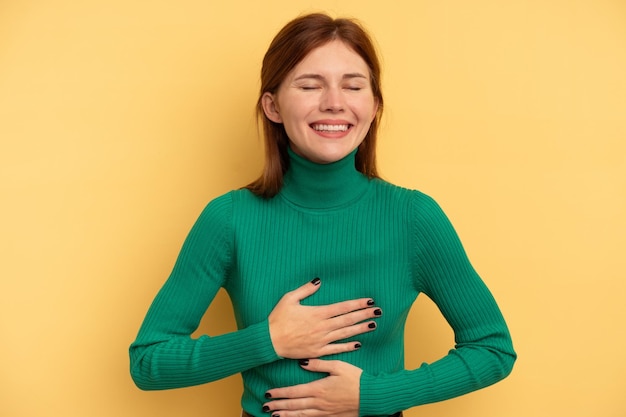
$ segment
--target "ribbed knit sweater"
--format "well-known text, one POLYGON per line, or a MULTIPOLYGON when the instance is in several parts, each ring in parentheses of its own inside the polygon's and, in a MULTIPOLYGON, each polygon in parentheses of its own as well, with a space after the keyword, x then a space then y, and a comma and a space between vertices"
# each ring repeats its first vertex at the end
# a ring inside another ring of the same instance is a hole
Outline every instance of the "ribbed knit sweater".
POLYGON ((269 331, 268 316, 281 297, 316 277, 321 278, 321 288, 301 304, 321 305, 370 296, 383 311, 374 331, 354 337, 363 345, 356 351, 324 357, 349 362, 363 370, 360 382, 360 416, 384 416, 419 405, 444 400, 493 384, 510 373, 516 357, 505 321, 492 295, 470 263, 455 231, 438 204, 421 192, 399 187, 379 179, 370 180, 354 169, 355 152, 336 163, 317 165, 290 152, 290 162, 281 191, 272 199, 259 198, 246 189, 232 191, 211 201, 200 215, 184 243, 171 274, 153 302, 134 343, 130 346, 131 374, 137 386, 145 390, 174 388, 203 384, 241 372, 243 380, 242 408, 258 417, 267 415, 261 411, 267 389, 290 386, 325 377, 301 368, 296 360, 280 358, 274 350, 269 331), (434 301, 454 331, 456 345, 441 359, 408 371, 404 367, 404 336, 407 313, 421 292, 434 301), (228 334, 191 337, 219 289, 225 288, 233 304, 238 330, 228 334))

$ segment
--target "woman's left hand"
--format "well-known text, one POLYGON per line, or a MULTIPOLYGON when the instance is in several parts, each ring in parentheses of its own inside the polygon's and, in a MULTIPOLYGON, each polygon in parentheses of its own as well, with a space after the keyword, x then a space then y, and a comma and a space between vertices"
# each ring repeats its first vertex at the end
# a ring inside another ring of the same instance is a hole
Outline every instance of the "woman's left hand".
POLYGON ((264 404, 263 410, 273 417, 319 417, 323 416, 344 417, 359 417, 360 383, 361 369, 345 362, 336 360, 330 360, 310 359, 305 366, 306 359, 300 361, 301 366, 308 371, 314 372, 329 373, 326 377, 309 383, 281 388, 271 389, 265 395, 275 399, 264 404))

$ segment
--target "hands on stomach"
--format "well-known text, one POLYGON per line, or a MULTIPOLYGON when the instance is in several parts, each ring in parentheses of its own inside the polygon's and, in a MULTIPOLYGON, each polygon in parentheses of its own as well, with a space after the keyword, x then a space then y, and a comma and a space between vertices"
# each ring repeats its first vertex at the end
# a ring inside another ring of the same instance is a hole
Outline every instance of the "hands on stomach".
POLYGON ((354 351, 362 347, 358 341, 335 343, 339 340, 353 337, 376 329, 376 323, 372 320, 382 314, 382 310, 374 306, 374 301, 370 298, 355 299, 322 306, 303 306, 299 302, 317 292, 321 281, 317 278, 312 281, 291 292, 286 293, 271 312, 269 318, 270 336, 276 352, 281 358, 300 359, 299 364, 308 371, 328 373, 326 377, 306 384, 270 389, 265 395, 269 401, 263 405, 263 411, 274 417, 298 417, 302 416, 319 417, 359 417, 360 379, 362 369, 342 361, 313 359, 332 354, 354 351))

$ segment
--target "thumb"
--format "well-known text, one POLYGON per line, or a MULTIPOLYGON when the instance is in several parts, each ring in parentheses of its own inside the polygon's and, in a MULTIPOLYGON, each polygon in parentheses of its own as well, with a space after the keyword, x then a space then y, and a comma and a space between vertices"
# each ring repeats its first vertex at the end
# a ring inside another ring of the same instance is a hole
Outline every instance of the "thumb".
POLYGON ((319 289, 321 282, 320 278, 314 278, 313 280, 294 290, 289 294, 299 301, 300 301, 312 295, 319 289))

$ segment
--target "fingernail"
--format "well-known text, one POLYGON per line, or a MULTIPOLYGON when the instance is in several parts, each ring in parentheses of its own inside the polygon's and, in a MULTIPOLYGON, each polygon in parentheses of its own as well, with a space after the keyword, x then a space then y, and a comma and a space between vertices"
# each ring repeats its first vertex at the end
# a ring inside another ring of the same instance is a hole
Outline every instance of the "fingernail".
POLYGON ((263 405, 262 411, 267 413, 267 412, 271 411, 270 410, 269 406, 265 405, 264 407, 263 405))
POLYGON ((373 323, 369 323, 368 326, 371 330, 372 329, 376 328, 376 323, 372 322, 373 323))
POLYGON ((279 414, 272 414, 272 417, 279 417, 279 414))
POLYGON ((359 343, 355 343, 354 348, 357 349, 361 348, 362 345, 359 343))
POLYGON ((375 303, 376 302, 372 299, 370 299, 367 301, 367 305, 369 306, 373 306, 375 303))
POLYGON ((309 364, 309 360, 307 359, 300 359, 299 362, 300 366, 307 366, 309 364))
POLYGON ((382 315, 382 311, 379 307, 378 309, 375 309, 373 313, 374 313, 374 315, 378 316, 382 315))
POLYGON ((272 397, 270 393, 268 392, 266 392, 264 396, 266 397, 264 398, 270 399, 272 397))
POLYGON ((315 285, 319 285, 321 281, 322 280, 318 277, 314 278, 311 282, 311 284, 315 285))

